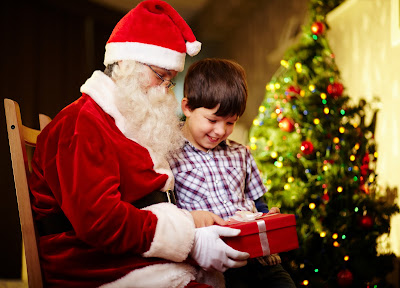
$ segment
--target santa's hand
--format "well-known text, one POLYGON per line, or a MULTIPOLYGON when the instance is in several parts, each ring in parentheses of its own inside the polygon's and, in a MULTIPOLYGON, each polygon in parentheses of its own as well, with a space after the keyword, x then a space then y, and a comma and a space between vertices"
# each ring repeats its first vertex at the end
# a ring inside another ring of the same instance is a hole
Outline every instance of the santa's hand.
POLYGON ((248 253, 238 251, 228 246, 219 236, 230 237, 237 236, 240 232, 240 230, 227 227, 213 225, 207 227, 197 228, 195 231, 194 245, 190 253, 193 259, 205 270, 216 270, 224 273, 229 268, 235 268, 243 266, 247 264, 248 253))

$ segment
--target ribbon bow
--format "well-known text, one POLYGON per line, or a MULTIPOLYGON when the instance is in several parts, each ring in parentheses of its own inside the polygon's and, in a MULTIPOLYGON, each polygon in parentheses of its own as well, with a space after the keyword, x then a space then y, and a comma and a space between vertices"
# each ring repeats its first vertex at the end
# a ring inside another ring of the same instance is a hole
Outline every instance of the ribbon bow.
POLYGON ((262 212, 256 212, 256 213, 248 211, 237 211, 234 216, 233 216, 229 219, 235 220, 241 222, 246 222, 253 221, 260 218, 263 214, 262 212))

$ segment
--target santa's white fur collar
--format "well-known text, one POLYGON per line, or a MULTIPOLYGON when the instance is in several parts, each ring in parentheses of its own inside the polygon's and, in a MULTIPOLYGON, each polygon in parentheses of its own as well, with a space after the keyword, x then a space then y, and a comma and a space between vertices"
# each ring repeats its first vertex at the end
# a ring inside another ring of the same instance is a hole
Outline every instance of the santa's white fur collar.
POLYGON ((117 127, 127 138, 139 144, 148 150, 154 165, 154 170, 158 173, 168 175, 168 180, 162 190, 165 191, 169 189, 173 189, 174 184, 172 172, 166 160, 167 159, 159 159, 153 151, 141 143, 140 139, 136 139, 130 135, 128 138, 125 123, 125 119, 118 109, 115 104, 115 96, 117 89, 117 87, 113 80, 101 71, 95 71, 92 75, 81 87, 80 91, 90 96, 103 110, 105 112, 114 118, 117 127))

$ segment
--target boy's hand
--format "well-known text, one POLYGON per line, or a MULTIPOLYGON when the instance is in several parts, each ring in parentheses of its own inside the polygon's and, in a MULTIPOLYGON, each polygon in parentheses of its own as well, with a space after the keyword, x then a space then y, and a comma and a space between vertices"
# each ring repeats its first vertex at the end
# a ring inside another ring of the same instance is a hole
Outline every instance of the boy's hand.
POLYGON ((189 211, 194 219, 195 227, 198 228, 210 226, 215 224, 220 225, 226 225, 228 222, 224 220, 220 217, 212 212, 200 210, 189 211))
POLYGON ((272 207, 267 214, 268 215, 269 214, 273 214, 280 213, 280 209, 277 207, 272 207))

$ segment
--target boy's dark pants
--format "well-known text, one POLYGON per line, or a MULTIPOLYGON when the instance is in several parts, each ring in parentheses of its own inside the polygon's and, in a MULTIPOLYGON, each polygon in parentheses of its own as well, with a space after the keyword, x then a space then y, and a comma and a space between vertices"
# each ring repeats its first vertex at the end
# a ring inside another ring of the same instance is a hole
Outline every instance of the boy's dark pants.
POLYGON ((237 268, 233 268, 229 269, 224 273, 226 284, 226 288, 251 288, 255 287, 282 288, 296 288, 294 283, 287 271, 283 268, 281 264, 274 265, 268 266, 264 266, 259 262, 255 259, 250 259, 247 265, 243 267, 237 268))

